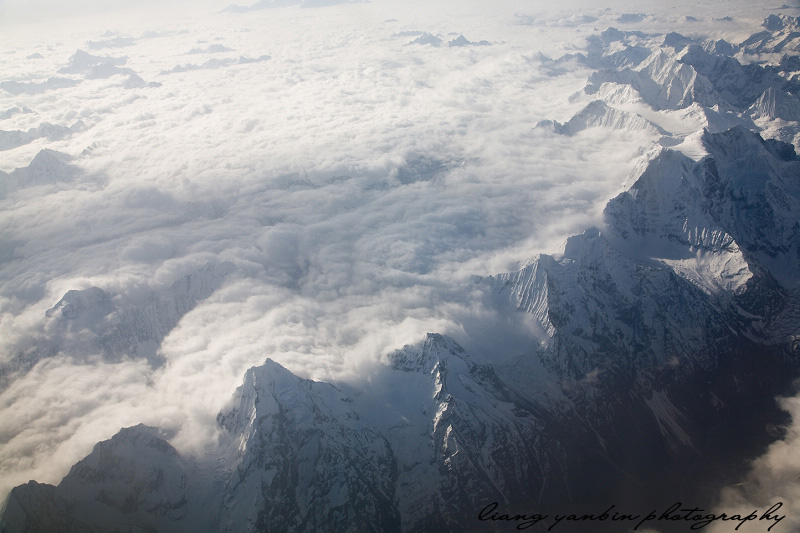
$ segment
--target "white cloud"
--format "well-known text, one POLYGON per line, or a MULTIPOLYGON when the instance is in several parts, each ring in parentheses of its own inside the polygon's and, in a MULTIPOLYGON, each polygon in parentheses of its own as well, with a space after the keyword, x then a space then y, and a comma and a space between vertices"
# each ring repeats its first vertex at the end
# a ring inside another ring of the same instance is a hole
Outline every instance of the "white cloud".
MULTIPOLYGON (((729 516, 736 513, 744 517, 755 513, 757 517, 744 523, 738 532, 763 531, 773 525, 773 531, 792 531, 800 528, 800 517, 797 512, 800 499, 800 454, 797 449, 800 444, 800 397, 782 399, 780 406, 792 415, 792 424, 788 427, 784 438, 772 444, 764 455, 754 461, 750 470, 740 483, 723 490, 716 514, 725 513, 729 516), (775 509, 770 515, 772 519, 764 514, 771 508, 775 509)), ((713 533, 722 533, 731 529, 727 524, 714 523, 709 530, 713 533)))
MULTIPOLYGON (((143 422, 177 431, 176 445, 192 450, 213 434, 214 415, 239 383, 245 369, 270 357, 305 377, 355 379, 383 354, 434 330, 452 334, 480 357, 500 344, 516 352, 539 333, 522 318, 499 317, 482 304, 482 293, 471 289, 470 277, 508 270, 538 251, 556 251, 567 236, 597 222, 604 202, 615 193, 646 147, 639 136, 591 129, 568 138, 532 128, 542 119, 565 121, 584 105, 566 98, 584 86, 588 71, 571 71, 555 77, 533 59, 539 51, 554 57, 583 46, 585 37, 611 24, 627 7, 605 12, 587 2, 547 9, 519 1, 489 8, 485 2, 434 3, 378 2, 311 9, 286 8, 248 13, 218 13, 217 3, 169 3, 170 8, 193 8, 187 17, 156 25, 145 9, 128 19, 89 0, 68 6, 78 14, 95 13, 74 24, 48 19, 12 28, 1 40, 0 70, 8 80, 40 82, 54 76, 77 50, 108 42, 96 55, 128 58, 125 65, 152 86, 124 88, 125 76, 95 79, 69 73, 77 85, 24 96, 0 92, 0 110, 28 106, 36 115, 16 114, 0 121, 2 130, 21 129, 32 121, 68 125, 80 118, 88 129, 45 145, 72 155, 84 173, 71 182, 24 189, 0 201, 0 242, 13 253, 0 267, 0 361, 9 361, 44 333, 44 313, 68 290, 99 286, 117 298, 133 300, 170 285, 208 262, 231 261, 238 269, 217 293, 185 316, 160 346, 167 363, 157 370, 133 359, 115 364, 63 354, 45 360, 0 393, 0 417, 5 423, 0 460, 1 491, 31 478, 52 482, 96 443, 126 425, 143 422), (411 47, 399 32, 410 30, 490 41, 492 46, 453 48, 411 47), (187 50, 214 48, 219 67, 165 73, 187 63, 187 50), (397 176, 408 165, 424 169, 405 182, 397 176), (244 64, 238 58, 265 56, 271 60, 244 64), (528 14, 533 26, 517 24, 519 13, 528 14)), ((34 21, 41 11, 57 15, 67 7, 7 0, 0 5, 0 18, 34 21)), ((647 24, 675 29, 686 9, 653 2, 636 8, 654 14, 647 24)), ((5 152, 1 171, 25 165, 46 142, 41 140, 5 152)), ((756 15, 746 2, 710 4, 708 13, 756 15)), ((706 27, 714 36, 739 31, 744 22, 706 27)))

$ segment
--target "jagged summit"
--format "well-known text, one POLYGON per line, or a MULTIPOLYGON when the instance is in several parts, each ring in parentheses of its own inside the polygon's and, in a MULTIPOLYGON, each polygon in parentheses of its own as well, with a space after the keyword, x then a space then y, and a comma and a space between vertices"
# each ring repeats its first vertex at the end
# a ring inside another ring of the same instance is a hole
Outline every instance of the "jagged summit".
MULTIPOLYGON (((770 264, 774 275, 792 284, 784 275, 790 270, 785 262, 799 256, 795 243, 800 236, 796 222, 800 214, 800 186, 795 178, 800 172, 800 163, 791 145, 773 140, 766 140, 739 125, 719 133, 706 132, 701 139, 709 155, 697 163, 678 153, 666 149, 652 160, 641 176, 628 191, 611 200, 605 210, 607 223, 624 240, 637 236, 651 243, 659 239, 693 247, 692 251, 701 250, 738 254, 741 246, 745 255, 770 264)), ((749 269, 741 261, 727 265, 746 276, 749 269)), ((737 286, 747 280, 741 277, 737 286)))
POLYGON ((69 320, 74 320, 86 314, 91 315, 87 321, 91 324, 95 324, 98 320, 112 312, 114 307, 110 295, 98 287, 91 287, 83 290, 71 290, 66 293, 58 303, 46 312, 47 317, 60 316, 69 320))
POLYGON ((443 40, 436 36, 429 33, 425 32, 415 39, 408 44, 431 45, 429 46, 438 47, 443 44, 443 40))
POLYGON ((770 87, 748 108, 748 113, 754 120, 761 119, 779 119, 790 121, 800 122, 800 99, 790 93, 770 87))
POLYGON ((33 350, 0 364, 0 377, 7 372, 26 372, 40 360, 58 353, 76 358, 81 358, 100 354, 108 361, 118 361, 129 357, 147 359, 154 367, 163 364, 163 358, 158 352, 158 346, 185 314, 218 289, 235 268, 231 262, 208 262, 196 270, 181 277, 162 291, 148 291, 137 297, 111 294, 99 287, 67 291, 55 305, 45 312, 47 323, 33 350))
POLYGON ((0 171, 0 199, 11 193, 24 188, 58 183, 72 180, 79 174, 79 170, 71 164, 72 156, 50 149, 43 149, 36 155, 26 167, 18 168, 9 173, 0 171))
POLYGON ((800 50, 800 35, 798 31, 800 27, 800 18, 781 14, 770 14, 764 21, 763 26, 765 30, 754 34, 741 43, 740 48, 746 54, 783 53, 797 54, 800 50))
POLYGON ((669 48, 659 48, 634 67, 611 70, 602 70, 591 74, 583 93, 593 98, 613 102, 635 102, 637 98, 646 103, 656 110, 675 109, 683 109, 696 102, 704 105, 713 106, 721 101, 716 91, 707 78, 698 74, 691 66, 681 61, 681 55, 669 48))
POLYGON ((717 55, 732 56, 736 53, 737 49, 734 45, 723 39, 719 39, 717 40, 707 40, 702 43, 702 48, 707 52, 717 55))
POLYGON ((82 129, 82 124, 80 121, 71 127, 51 124, 46 122, 42 123, 37 127, 30 128, 26 131, 21 130, 5 131, 0 130, 0 151, 9 150, 30 143, 37 139, 44 138, 53 141, 61 140, 69 136, 75 131, 82 129))
POLYGON ((654 135, 664 135, 668 134, 663 128, 635 113, 624 111, 611 107, 601 100, 594 100, 573 116, 570 120, 563 124, 553 121, 545 121, 538 123, 539 128, 551 125, 556 133, 567 135, 572 135, 589 128, 599 127, 654 135))
POLYGON ((663 45, 665 46, 673 48, 676 52, 680 52, 686 47, 694 43, 694 40, 676 32, 671 32, 664 36, 663 45))
POLYGON ((421 345, 408 345, 386 356, 392 368, 406 372, 414 372, 429 373, 433 371, 436 366, 452 357, 465 358, 464 350, 449 337, 435 333, 428 333, 425 339, 421 345))
POLYGON ((767 30, 773 32, 783 30, 788 28, 793 29, 800 29, 800 17, 793 17, 783 14, 775 15, 777 14, 771 14, 764 20, 763 25, 767 30))

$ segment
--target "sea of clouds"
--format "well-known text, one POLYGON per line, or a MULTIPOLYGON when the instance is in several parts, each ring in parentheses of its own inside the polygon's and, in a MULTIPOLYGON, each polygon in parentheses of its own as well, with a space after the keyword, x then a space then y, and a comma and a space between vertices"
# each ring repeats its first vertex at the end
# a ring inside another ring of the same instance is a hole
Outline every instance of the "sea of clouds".
POLYGON ((586 37, 610 27, 743 40, 772 11, 745 1, 696 3, 630 2, 593 3, 485 2, 263 2, 231 8, 229 1, 143 3, 134 10, 111 2, 0 1, 0 74, 0 131, 25 133, 46 123, 71 129, 59 140, 43 135, 0 152, 0 172, 25 167, 45 147, 68 155, 70 172, 9 191, 0 201, 0 364, 9 365, 0 395, 0 494, 29 479, 55 484, 98 441, 140 421, 172 431, 174 445, 186 452, 198 451, 215 436, 215 416, 239 384, 246 369, 271 357, 302 377, 331 380, 366 380, 382 354, 434 332, 450 334, 479 360, 514 355, 540 335, 523 317, 498 316, 471 279, 510 270, 537 252, 557 253, 567 236, 599 223, 602 209, 657 140, 637 133, 596 129, 565 137, 534 127, 541 119, 566 121, 585 104, 568 100, 584 86, 590 71, 576 66, 554 72, 544 60, 584 49, 586 37), (32 356, 53 331, 46 313, 68 290, 101 287, 122 307, 146 300, 208 264, 234 265, 220 288, 185 315, 157 347, 162 365, 130 354, 114 361, 66 342, 26 371, 12 370, 22 354, 32 356), (442 47, 411 43, 424 32, 440 37, 442 47), (476 45, 448 47, 460 34, 476 45))

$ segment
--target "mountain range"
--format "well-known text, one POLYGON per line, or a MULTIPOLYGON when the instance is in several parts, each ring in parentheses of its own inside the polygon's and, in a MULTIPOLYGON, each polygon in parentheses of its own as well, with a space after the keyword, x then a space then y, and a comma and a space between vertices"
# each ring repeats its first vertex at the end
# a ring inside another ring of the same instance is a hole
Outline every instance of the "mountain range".
MULTIPOLYGON (((800 364, 800 162, 790 134, 772 135, 776 128, 798 127, 797 74, 775 65, 739 62, 742 53, 768 52, 794 58, 781 35, 798 26, 795 18, 770 16, 762 31, 740 45, 609 29, 592 39, 582 60, 596 70, 574 100, 591 102, 566 123, 548 122, 554 133, 572 135, 589 128, 612 128, 649 134, 660 140, 620 193, 606 204, 601 225, 569 237, 562 253, 536 255, 515 271, 476 278, 470 283, 498 313, 529 317, 539 334, 527 351, 492 359, 491 354, 469 354, 451 337, 437 332, 380 358, 382 363, 359 383, 328 383, 301 378, 271 359, 251 369, 217 418, 218 441, 201 456, 181 455, 161 429, 140 425, 123 429, 74 466, 57 487, 32 481, 13 489, 0 514, 1 531, 498 531, 513 528, 491 513, 549 514, 529 529, 547 531, 558 512, 601 513, 613 505, 633 513, 671 506, 676 495, 701 507, 713 505, 720 487, 740 482, 749 460, 780 436, 787 419, 773 398, 790 392, 800 364), (688 111, 702 115, 703 129, 695 134, 697 148, 685 149, 693 135, 673 129, 664 115, 688 111), (651 109, 647 116, 621 108, 635 105, 651 109), (712 127, 711 116, 731 127, 712 127)), ((136 305, 121 303, 100 286, 67 293, 48 313, 51 343, 67 338, 111 358, 123 353, 157 360, 157 345, 187 311, 219 287, 233 266, 209 264, 163 293, 149 295, 136 305)), ((617 524, 593 523, 585 531, 619 531, 617 524)), ((39 358, 62 348, 42 344, 33 353, 39 358)), ((658 524, 662 531, 686 531, 686 524, 658 524)))

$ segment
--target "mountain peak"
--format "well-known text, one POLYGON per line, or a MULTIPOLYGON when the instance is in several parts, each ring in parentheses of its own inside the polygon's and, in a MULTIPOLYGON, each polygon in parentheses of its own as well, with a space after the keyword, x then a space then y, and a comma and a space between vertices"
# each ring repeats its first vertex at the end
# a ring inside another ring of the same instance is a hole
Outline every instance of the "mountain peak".
POLYGON ((440 364, 453 357, 461 359, 467 359, 465 352, 455 341, 448 336, 436 333, 427 333, 424 341, 420 344, 408 345, 388 355, 389 362, 394 369, 409 372, 431 373, 440 364))
POLYGON ((67 291, 58 303, 44 313, 49 317, 59 316, 68 319, 74 319, 86 314, 91 314, 93 319, 98 320, 110 313, 113 309, 113 304, 110 295, 98 287, 88 287, 90 288, 79 290, 71 290, 67 291))
POLYGON ((783 14, 771 14, 766 17, 762 25, 765 28, 770 31, 779 31, 788 28, 795 28, 800 27, 800 17, 793 17, 783 14))
POLYGON ((73 157, 66 154, 50 149, 43 149, 33 158, 27 167, 18 168, 11 173, 18 183, 19 187, 24 187, 40 185, 62 181, 67 181, 75 175, 76 171, 69 163, 73 157))
POLYGON ((796 121, 800 122, 800 101, 790 93, 769 86, 747 111, 755 121, 760 118, 767 119, 780 119, 788 121, 796 121))
POLYGON ((714 158, 718 166, 724 166, 735 180, 740 183, 745 179, 758 175, 764 179, 775 170, 774 165, 770 164, 770 156, 783 161, 795 161, 797 157, 794 148, 791 144, 771 139, 764 139, 756 133, 750 131, 742 126, 738 125, 725 131, 716 133, 705 131, 702 137, 703 145, 714 158))

